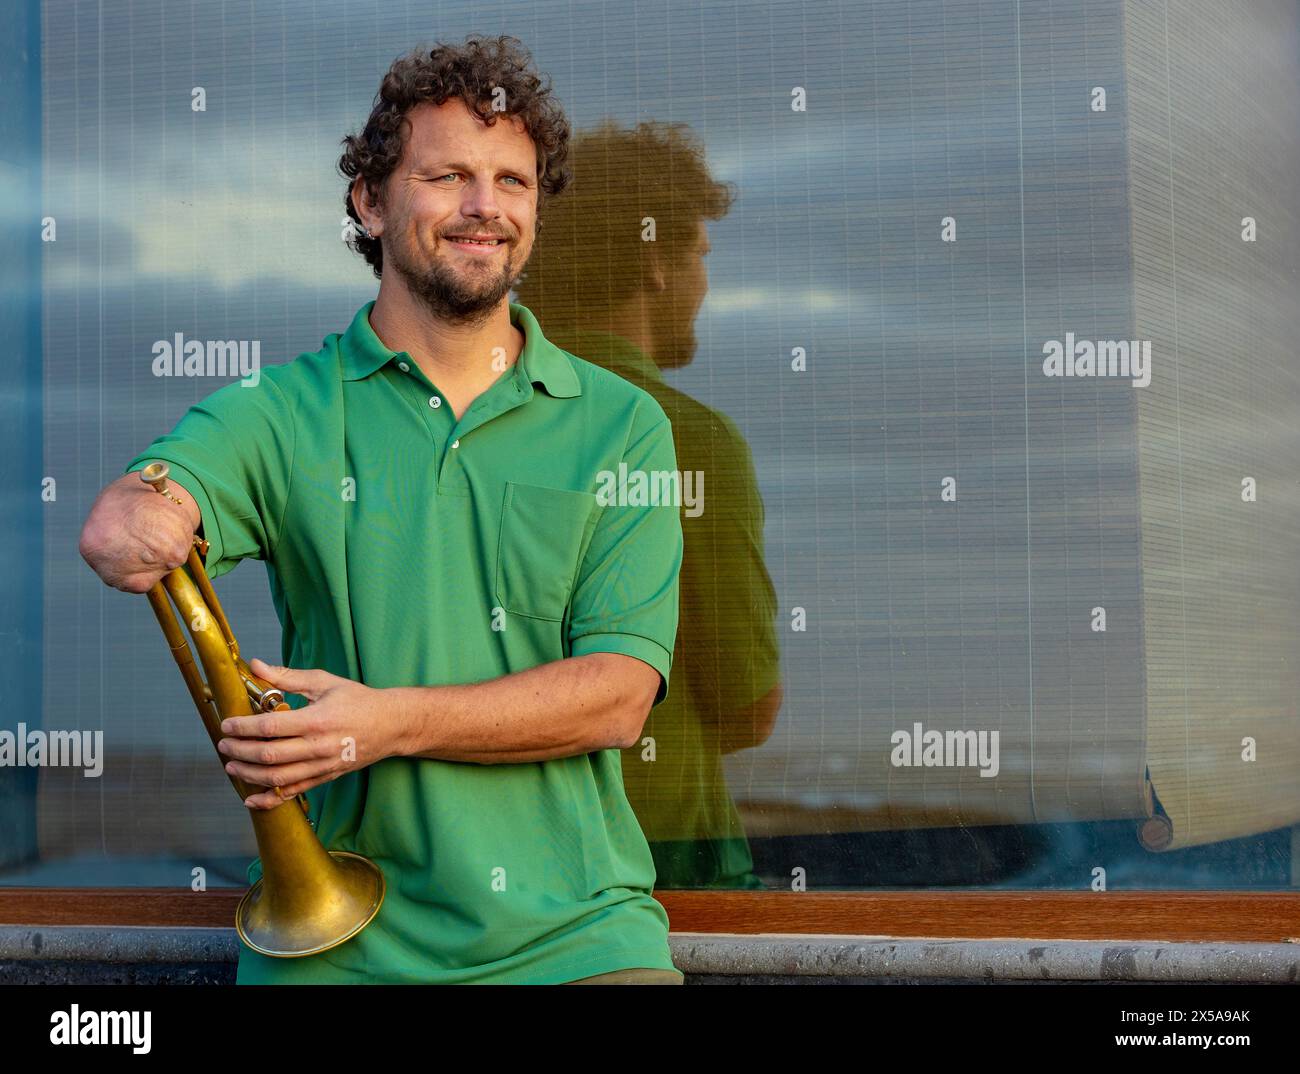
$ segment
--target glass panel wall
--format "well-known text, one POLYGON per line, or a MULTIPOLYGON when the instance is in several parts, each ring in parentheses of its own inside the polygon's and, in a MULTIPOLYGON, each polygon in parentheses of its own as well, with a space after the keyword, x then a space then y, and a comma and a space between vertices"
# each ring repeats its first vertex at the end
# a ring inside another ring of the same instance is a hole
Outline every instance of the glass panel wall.
MULTIPOLYGON (((479 32, 518 36, 554 84, 572 125, 573 186, 545 207, 535 252, 513 294, 558 345, 645 388, 673 421, 685 546, 671 690, 622 759, 624 786, 654 852, 660 888, 1288 889, 1300 879, 1300 672, 1300 357, 1300 31, 1295 4, 1279 2, 887 2, 368 4, 87 5, 50 0, 12 6, 4 46, 5 281, 3 620, 10 703, 0 740, 0 885, 137 885, 244 884, 253 838, 144 599, 105 587, 78 556, 78 535, 98 491, 193 405, 240 375, 160 370, 159 347, 190 340, 246 343, 265 365, 292 361, 347 325, 378 284, 348 244, 338 143, 363 125, 383 71, 409 48, 479 32)), ((245 653, 281 662, 282 629, 261 562, 224 572, 216 586, 245 653)))

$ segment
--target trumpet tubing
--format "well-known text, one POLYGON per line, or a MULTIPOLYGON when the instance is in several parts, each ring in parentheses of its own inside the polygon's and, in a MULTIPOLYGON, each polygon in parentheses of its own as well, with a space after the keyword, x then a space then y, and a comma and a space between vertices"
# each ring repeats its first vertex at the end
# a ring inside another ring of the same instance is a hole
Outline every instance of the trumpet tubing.
MULTIPOLYGON (((241 939, 253 950, 272 957, 301 957, 323 952, 355 936, 375 918, 385 895, 384 873, 366 857, 344 851, 326 851, 306 817, 307 800, 300 795, 273 810, 250 810, 263 876, 243 897, 236 912, 236 928, 241 939)), ((220 723, 228 717, 291 709, 280 690, 254 674, 239 654, 238 645, 202 563, 209 543, 195 535, 185 566, 172 570, 149 590, 147 596, 214 748, 223 736, 220 723), (186 624, 193 643, 192 651, 180 623, 186 624)), ((166 488, 167 464, 155 461, 140 471, 142 480, 175 501, 166 488)), ((241 799, 265 790, 226 773, 241 799)))

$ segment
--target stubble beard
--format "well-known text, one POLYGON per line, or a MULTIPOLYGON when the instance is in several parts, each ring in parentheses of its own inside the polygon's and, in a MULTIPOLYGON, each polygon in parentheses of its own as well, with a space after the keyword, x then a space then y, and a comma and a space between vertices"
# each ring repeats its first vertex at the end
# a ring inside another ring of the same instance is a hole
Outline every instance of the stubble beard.
POLYGON ((435 257, 430 262, 414 263, 405 246, 392 251, 392 267, 403 279, 411 293, 439 320, 460 324, 472 325, 484 322, 497 308, 516 282, 519 274, 510 259, 512 250, 507 239, 505 264, 499 268, 485 270, 469 266, 462 271, 449 264, 447 258, 435 257))
POLYGON ((661 369, 680 369, 690 364, 695 358, 698 346, 698 340, 695 334, 693 320, 673 326, 668 339, 664 341, 662 349, 653 356, 661 369))

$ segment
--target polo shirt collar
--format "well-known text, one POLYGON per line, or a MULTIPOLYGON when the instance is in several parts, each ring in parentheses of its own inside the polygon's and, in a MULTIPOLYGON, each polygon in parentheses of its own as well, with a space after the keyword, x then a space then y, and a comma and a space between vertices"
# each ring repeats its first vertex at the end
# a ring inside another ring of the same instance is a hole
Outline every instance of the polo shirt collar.
MULTIPOLYGON (((581 395, 580 383, 570 361, 560 349, 546 339, 536 318, 527 307, 512 301, 509 305, 511 323, 525 333, 525 345, 519 356, 519 365, 523 374, 533 383, 540 383, 553 397, 575 397, 581 395)), ((368 318, 375 302, 371 300, 360 308, 340 340, 344 380, 361 380, 404 353, 391 350, 377 336, 368 318)))
POLYGON ((631 372, 644 382, 664 382, 663 372, 650 356, 625 337, 606 330, 580 328, 574 333, 573 344, 575 353, 597 364, 608 367, 616 372, 621 369, 631 372))

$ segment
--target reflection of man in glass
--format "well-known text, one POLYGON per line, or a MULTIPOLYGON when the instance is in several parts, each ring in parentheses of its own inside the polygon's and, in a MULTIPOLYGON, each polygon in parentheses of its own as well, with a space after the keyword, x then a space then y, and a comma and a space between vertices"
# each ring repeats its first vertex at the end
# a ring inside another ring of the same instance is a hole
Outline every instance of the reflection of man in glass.
POLYGON ((763 510, 748 446, 732 420, 665 383, 661 370, 685 366, 695 355, 694 321, 708 287, 703 258, 709 251, 705 220, 723 217, 733 199, 730 189, 710 178, 701 152, 683 126, 643 123, 631 132, 608 124, 575 137, 572 147, 574 186, 548 217, 525 277, 518 287, 520 301, 539 315, 554 342, 588 361, 604 365, 653 395, 671 420, 680 474, 703 474, 701 510, 684 502, 679 624, 673 662, 674 688, 647 720, 639 744, 622 752, 625 789, 654 853, 658 887, 760 887, 739 815, 724 781, 722 756, 763 743, 773 729, 781 698, 775 626, 775 594, 762 557, 763 510))

